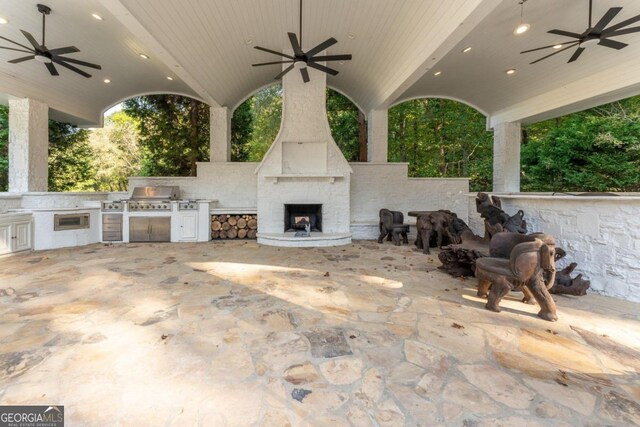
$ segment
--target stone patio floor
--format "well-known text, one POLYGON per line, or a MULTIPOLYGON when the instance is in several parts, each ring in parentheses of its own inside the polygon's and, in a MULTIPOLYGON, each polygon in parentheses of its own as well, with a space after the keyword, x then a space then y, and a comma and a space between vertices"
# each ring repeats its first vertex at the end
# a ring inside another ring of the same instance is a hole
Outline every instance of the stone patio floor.
POLYGON ((551 324, 536 317, 537 307, 520 303, 518 293, 504 300, 502 314, 485 311, 483 301, 475 296, 475 280, 457 280, 437 270, 438 258, 421 254, 411 246, 397 247, 362 240, 346 247, 315 249, 277 249, 246 241, 228 241, 219 243, 94 245, 80 248, 29 253, 0 258, 0 404, 64 404, 68 425, 332 426, 575 426, 640 425, 640 305, 600 296, 557 297, 559 321, 551 324))

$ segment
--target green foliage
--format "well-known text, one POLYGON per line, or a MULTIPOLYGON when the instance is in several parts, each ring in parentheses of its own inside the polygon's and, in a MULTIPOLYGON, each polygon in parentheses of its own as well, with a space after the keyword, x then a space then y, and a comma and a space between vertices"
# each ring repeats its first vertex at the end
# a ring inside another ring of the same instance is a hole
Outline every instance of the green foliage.
POLYGON ((247 145, 251 139, 253 132, 253 122, 254 120, 252 106, 251 102, 244 102, 234 111, 231 124, 231 161, 238 162, 243 162, 248 160, 249 156, 248 147, 247 145))
POLYGON ((8 191, 8 171, 9 167, 8 162, 8 108, 5 106, 0 106, 0 192, 8 191))
POLYGON ((347 160, 348 161, 358 161, 359 147, 358 108, 347 98, 343 95, 331 89, 327 89, 327 111, 328 119, 333 138, 347 160))
POLYGON ((140 174, 146 176, 196 176, 196 162, 201 161, 207 161, 209 157, 209 106, 194 99, 176 95, 152 95, 134 98, 124 102, 124 111, 138 122, 139 139, 142 149, 142 163, 140 174))
POLYGON ((389 160, 395 162, 409 162, 409 175, 413 177, 471 177, 470 186, 472 191, 490 190, 492 178, 492 134, 486 131, 486 121, 484 115, 461 103, 444 99, 420 99, 402 103, 389 111, 389 160))
POLYGON ((95 171, 92 163, 93 153, 88 142, 89 131, 85 129, 79 129, 71 125, 49 120, 49 178, 48 183, 49 191, 91 191, 95 189, 95 171))
POLYGON ((526 130, 527 140, 522 149, 522 191, 596 191, 601 192, 612 191, 631 192, 640 190, 640 98, 635 97, 627 100, 557 119, 543 122, 529 126, 526 130))
POLYGON ((101 191, 126 191, 128 187, 128 177, 139 175, 142 161, 142 155, 140 147, 137 127, 139 123, 123 111, 119 111, 105 118, 104 127, 92 131, 88 142, 93 152, 93 160, 96 173, 96 190, 101 191))
POLYGON ((282 112, 282 86, 278 84, 262 90, 257 93, 246 101, 250 106, 253 114, 251 138, 246 145, 247 153, 247 160, 253 162, 257 162, 261 161, 279 132, 282 112))

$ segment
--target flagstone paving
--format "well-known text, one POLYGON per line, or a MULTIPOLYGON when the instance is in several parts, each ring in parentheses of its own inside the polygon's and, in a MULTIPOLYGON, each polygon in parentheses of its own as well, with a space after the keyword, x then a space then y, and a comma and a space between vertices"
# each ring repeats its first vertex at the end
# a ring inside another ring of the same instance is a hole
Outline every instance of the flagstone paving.
POLYGON ((520 303, 518 293, 504 299, 502 314, 485 311, 483 301, 475 296, 475 281, 455 279, 439 271, 436 255, 425 256, 410 246, 398 247, 363 241, 341 248, 299 249, 263 247, 245 240, 200 244, 149 244, 95 245, 79 248, 29 253, 0 258, 0 404, 64 404, 68 425, 339 426, 575 426, 640 425, 640 305, 595 295, 580 297, 557 296, 559 322, 552 323, 536 318, 537 307, 520 303))

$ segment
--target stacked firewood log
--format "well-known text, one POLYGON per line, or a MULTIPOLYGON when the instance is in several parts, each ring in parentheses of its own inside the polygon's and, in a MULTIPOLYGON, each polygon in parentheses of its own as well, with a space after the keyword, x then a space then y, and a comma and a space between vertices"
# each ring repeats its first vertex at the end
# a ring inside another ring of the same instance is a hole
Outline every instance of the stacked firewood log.
POLYGON ((243 214, 222 214, 220 215, 212 215, 211 220, 211 233, 212 239, 255 239, 257 231, 257 215, 243 214))

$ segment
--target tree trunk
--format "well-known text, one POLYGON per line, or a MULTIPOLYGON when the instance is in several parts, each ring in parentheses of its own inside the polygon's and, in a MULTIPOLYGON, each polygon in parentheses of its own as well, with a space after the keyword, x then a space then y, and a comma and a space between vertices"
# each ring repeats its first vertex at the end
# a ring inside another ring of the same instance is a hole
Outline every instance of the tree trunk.
POLYGON ((367 135, 367 128, 364 113, 358 109, 358 139, 359 151, 358 160, 361 162, 367 162, 368 158, 367 135))

